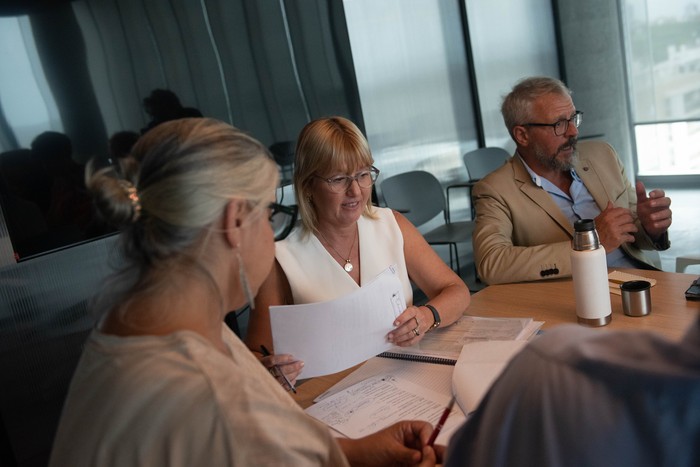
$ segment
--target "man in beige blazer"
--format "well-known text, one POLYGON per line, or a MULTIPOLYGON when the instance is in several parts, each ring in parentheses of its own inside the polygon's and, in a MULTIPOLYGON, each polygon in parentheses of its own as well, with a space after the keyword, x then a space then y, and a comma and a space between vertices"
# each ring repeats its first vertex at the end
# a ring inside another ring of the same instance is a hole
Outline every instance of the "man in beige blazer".
POLYGON ((578 143, 578 127, 581 122, 581 113, 575 108, 568 89, 560 80, 535 76, 519 82, 504 100, 502 108, 505 123, 517 147, 515 155, 504 165, 477 183, 473 191, 477 216, 473 240, 475 259, 480 279, 489 284, 538 280, 571 276, 570 256, 573 222, 579 218, 593 218, 610 267, 654 268, 641 250, 662 250, 670 247, 667 230, 671 223, 670 200, 662 190, 653 190, 648 195, 642 182, 632 186, 614 150, 606 143, 593 141, 578 143))

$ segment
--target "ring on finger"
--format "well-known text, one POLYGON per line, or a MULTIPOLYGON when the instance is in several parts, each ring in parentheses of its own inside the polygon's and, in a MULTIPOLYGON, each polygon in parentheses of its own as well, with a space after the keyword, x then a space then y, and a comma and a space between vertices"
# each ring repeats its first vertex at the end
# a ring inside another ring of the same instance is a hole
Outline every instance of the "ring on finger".
POLYGON ((419 329, 418 326, 416 328, 412 329, 412 331, 415 335, 416 337, 420 335, 419 329))

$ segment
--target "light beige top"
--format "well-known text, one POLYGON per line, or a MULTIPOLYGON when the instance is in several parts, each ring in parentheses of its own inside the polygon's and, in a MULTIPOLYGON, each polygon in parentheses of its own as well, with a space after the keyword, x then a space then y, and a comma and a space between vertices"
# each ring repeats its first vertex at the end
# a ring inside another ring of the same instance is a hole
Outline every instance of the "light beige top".
POLYGON ((93 332, 89 338, 70 387, 52 452, 50 466, 196 466, 305 465, 324 466, 348 465, 344 455, 326 427, 305 414, 233 333, 224 326, 223 337, 232 355, 223 355, 196 333, 184 331, 161 337, 154 336, 120 337, 93 332))

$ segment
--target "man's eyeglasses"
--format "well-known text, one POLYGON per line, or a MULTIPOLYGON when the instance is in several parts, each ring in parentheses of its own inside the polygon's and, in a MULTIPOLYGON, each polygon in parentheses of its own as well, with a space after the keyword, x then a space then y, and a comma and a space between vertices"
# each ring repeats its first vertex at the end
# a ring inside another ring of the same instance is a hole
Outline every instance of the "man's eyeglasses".
POLYGON ((563 119, 558 121, 554 123, 526 123, 522 126, 533 126, 548 127, 552 127, 556 136, 560 136, 565 134, 568 130, 569 126, 569 123, 574 123, 573 124, 577 129, 579 127, 582 121, 582 116, 583 112, 577 111, 568 119, 563 119))
POLYGON ((296 223, 298 212, 298 207, 295 205, 282 205, 274 202, 269 204, 269 208, 271 211, 269 218, 273 231, 275 241, 283 240, 285 238, 290 234, 296 223))
POLYGON ((331 190, 336 193, 342 193, 348 190, 354 180, 356 181, 361 188, 370 188, 376 181, 380 172, 376 167, 373 166, 368 169, 359 172, 353 176, 338 176, 330 178, 325 178, 315 175, 326 182, 331 190))

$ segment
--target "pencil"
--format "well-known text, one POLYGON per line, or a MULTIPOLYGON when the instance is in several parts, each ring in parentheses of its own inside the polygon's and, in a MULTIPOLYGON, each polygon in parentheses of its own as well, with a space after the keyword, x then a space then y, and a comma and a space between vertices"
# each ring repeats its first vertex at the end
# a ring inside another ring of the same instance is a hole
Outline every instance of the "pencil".
MULTIPOLYGON (((273 365, 275 366, 273 367, 278 374, 281 375, 288 387, 292 392, 296 394, 297 392, 295 388, 290 381, 282 371, 277 365, 273 365)), ((260 346, 263 356, 270 356, 271 354, 267 348, 263 345, 260 346)))
POLYGON ((452 410, 453 406, 455 402, 455 398, 453 395, 452 397, 442 414, 429 439, 427 444, 430 446, 433 446, 436 439, 443 427, 448 417, 452 410))

